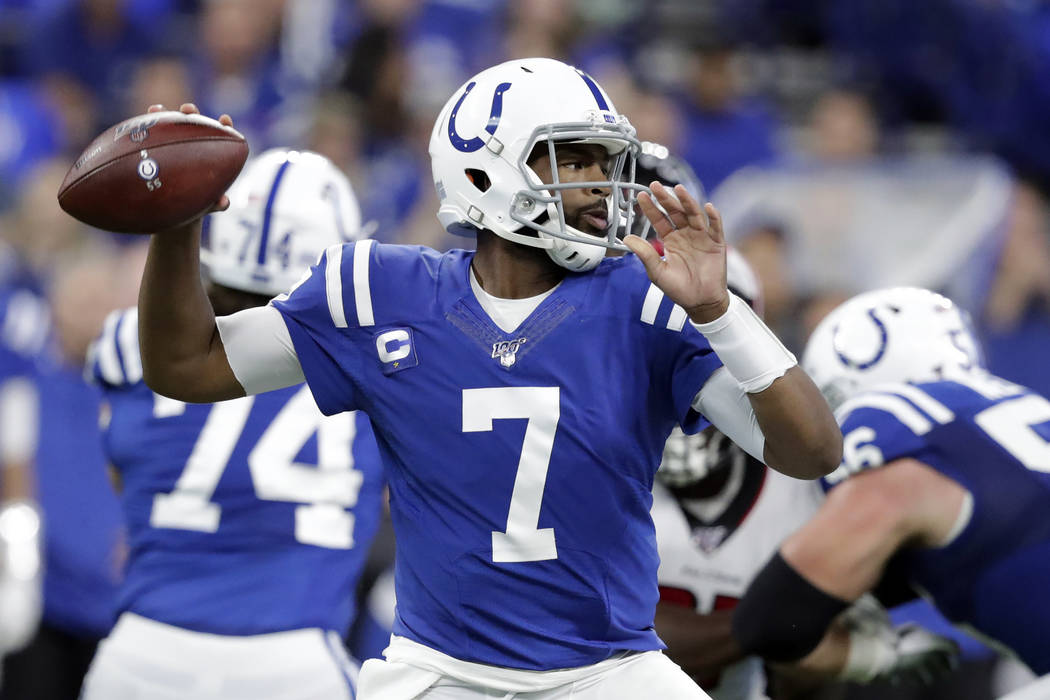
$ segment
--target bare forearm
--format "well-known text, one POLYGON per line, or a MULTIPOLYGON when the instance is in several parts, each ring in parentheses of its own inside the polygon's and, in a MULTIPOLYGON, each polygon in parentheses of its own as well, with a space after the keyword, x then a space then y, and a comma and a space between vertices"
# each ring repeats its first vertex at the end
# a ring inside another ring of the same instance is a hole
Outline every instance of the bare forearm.
POLYGON ((839 465, 842 453, 842 436, 834 417, 822 395, 805 372, 797 366, 790 369, 763 391, 748 395, 765 439, 764 461, 771 467, 796 478, 813 479, 829 473, 839 465))
POLYGON ((139 337, 145 382, 160 394, 185 401, 208 402, 233 398, 244 395, 227 362, 215 322, 214 312, 201 282, 199 261, 200 225, 198 221, 186 227, 154 235, 151 241, 139 294, 139 337))
MULTIPOLYGON (((842 437, 828 404, 806 373, 798 367, 795 358, 742 299, 731 294, 729 306, 722 315, 711 321, 701 322, 707 316, 690 316, 695 328, 703 334, 749 402, 748 418, 753 417, 761 431, 764 445, 758 457, 771 467, 793 477, 807 479, 819 478, 837 468, 842 454, 842 437)), ((700 412, 710 409, 701 398, 700 412)))

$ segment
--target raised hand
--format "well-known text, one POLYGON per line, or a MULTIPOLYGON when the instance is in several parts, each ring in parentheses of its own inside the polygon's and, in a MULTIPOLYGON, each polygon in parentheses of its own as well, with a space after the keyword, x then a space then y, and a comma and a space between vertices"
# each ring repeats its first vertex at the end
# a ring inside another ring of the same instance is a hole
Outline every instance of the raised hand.
POLYGON ((703 209, 682 185, 676 185, 673 191, 654 181, 650 187, 653 196, 643 192, 637 197, 641 209, 663 241, 665 254, 662 259, 649 243, 637 236, 627 236, 623 241, 642 261, 652 282, 687 312, 693 321, 699 323, 712 321, 722 315, 728 307, 729 299, 726 278, 726 246, 720 215, 710 202, 703 209))
MULTIPOLYGON (((207 213, 218 212, 226 210, 230 204, 228 197, 224 194, 207 213)), ((178 110, 185 114, 200 114, 200 111, 196 105, 192 103, 183 103, 178 110)), ((218 121, 225 126, 233 127, 233 120, 228 114, 224 114, 219 117, 218 121)), ((165 107, 160 104, 156 104, 148 106, 147 113, 165 111, 165 107)))

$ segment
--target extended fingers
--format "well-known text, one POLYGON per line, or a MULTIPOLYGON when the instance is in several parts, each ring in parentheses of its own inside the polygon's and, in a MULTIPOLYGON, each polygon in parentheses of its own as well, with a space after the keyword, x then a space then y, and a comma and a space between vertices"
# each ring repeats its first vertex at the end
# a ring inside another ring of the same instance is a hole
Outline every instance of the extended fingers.
POLYGON ((642 212, 649 220, 657 234, 662 237, 665 236, 675 229, 675 224, 670 221, 665 213, 658 207, 649 193, 643 192, 637 196, 637 201, 642 212))
POLYGON ((650 187, 656 200, 663 208, 667 216, 674 225, 674 228, 684 228, 690 225, 687 216, 682 207, 675 193, 658 181, 654 181, 650 187))
MULTIPOLYGON (((199 108, 193 103, 185 103, 179 106, 179 111, 185 114, 200 114, 199 108)), ((222 114, 218 120, 222 125, 233 127, 233 119, 227 114, 222 114)), ((151 113, 165 110, 164 106, 159 104, 149 105, 147 112, 151 113)))
MULTIPOLYGON (((682 184, 675 186, 674 191, 688 220, 691 227, 711 233, 716 224, 714 219, 718 219, 718 213, 709 202, 703 208, 682 184), (713 211, 714 220, 711 215, 713 211)), ((720 238, 721 232, 720 228, 713 236, 716 240, 720 238)), ((720 226, 720 219, 718 225, 720 226)))
POLYGON ((720 214, 716 208, 711 202, 705 204, 704 210, 710 223, 709 227, 712 238, 716 241, 721 243, 725 241, 723 226, 723 222, 720 214))

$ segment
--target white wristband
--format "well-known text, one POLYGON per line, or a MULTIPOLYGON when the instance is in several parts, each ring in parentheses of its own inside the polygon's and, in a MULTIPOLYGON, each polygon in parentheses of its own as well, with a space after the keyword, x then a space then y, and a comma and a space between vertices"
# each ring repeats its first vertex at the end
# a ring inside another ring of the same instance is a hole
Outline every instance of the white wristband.
POLYGON ((727 311, 719 318, 707 323, 692 325, 704 335, 727 369, 747 393, 762 392, 797 363, 795 356, 787 350, 775 335, 754 312, 748 304, 730 292, 730 303, 727 311))

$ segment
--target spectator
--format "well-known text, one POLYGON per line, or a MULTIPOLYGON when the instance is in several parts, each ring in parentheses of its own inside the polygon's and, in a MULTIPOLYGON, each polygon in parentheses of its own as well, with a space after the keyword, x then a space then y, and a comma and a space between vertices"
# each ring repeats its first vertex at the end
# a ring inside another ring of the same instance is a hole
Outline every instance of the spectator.
POLYGON ((687 91, 681 100, 685 124, 681 154, 691 164, 707 188, 714 189, 727 177, 742 166, 769 162, 774 156, 774 136, 778 125, 776 119, 759 97, 742 95, 739 54, 726 45, 698 46, 689 57, 686 69, 687 91))

